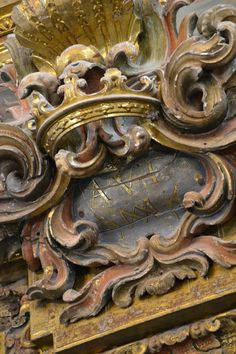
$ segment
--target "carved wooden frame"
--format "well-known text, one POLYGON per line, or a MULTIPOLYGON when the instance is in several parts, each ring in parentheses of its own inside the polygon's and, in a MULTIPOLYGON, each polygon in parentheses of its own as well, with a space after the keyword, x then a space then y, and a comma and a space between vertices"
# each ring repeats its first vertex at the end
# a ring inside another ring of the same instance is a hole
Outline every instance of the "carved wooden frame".
POLYGON ((20 104, 12 109, 13 121, 0 123, 0 155, 3 161, 1 165, 0 226, 10 230, 13 225, 22 223, 22 253, 31 271, 43 270, 43 274, 27 289, 27 299, 47 299, 54 301, 61 299, 66 303, 72 303, 61 311, 60 322, 66 324, 97 315, 110 299, 121 308, 130 306, 133 296, 162 295, 174 287, 176 280, 193 279, 199 274, 204 277, 209 272, 209 260, 227 268, 236 264, 236 240, 225 240, 209 233, 210 227, 221 225, 233 217, 235 202, 235 104, 236 8, 230 5, 216 5, 198 18, 195 13, 185 15, 177 30, 177 11, 183 6, 192 4, 191 0, 167 1, 164 5, 158 1, 94 1, 89 5, 82 6, 80 1, 74 1, 74 16, 67 0, 60 4, 56 1, 40 2, 33 10, 25 0, 13 10, 13 20, 16 26, 15 35, 8 38, 6 45, 14 62, 2 68, 1 75, 4 85, 15 93, 20 104), (133 249, 127 249, 126 245, 101 242, 99 226, 93 220, 75 219, 72 210, 75 186, 83 179, 110 172, 150 152, 154 146, 174 149, 197 162, 204 174, 197 180, 201 188, 185 192, 182 203, 185 210, 175 231, 165 238, 156 233, 148 234, 138 238, 133 249), (77 266, 102 269, 81 287, 77 286, 79 275, 77 266), (125 28, 118 37, 115 31, 112 37, 107 26, 107 15, 114 17, 114 28, 125 28), (96 25, 102 33, 102 37, 96 38, 96 25), (95 21, 90 23, 92 10, 96 14, 95 21), (77 44, 80 35, 84 42, 77 44), (79 21, 80 27, 75 25, 75 20, 79 21), (153 42, 158 34, 160 40, 153 42), (94 39, 88 34, 94 32, 94 39), (70 14, 71 24, 67 21, 70 14))

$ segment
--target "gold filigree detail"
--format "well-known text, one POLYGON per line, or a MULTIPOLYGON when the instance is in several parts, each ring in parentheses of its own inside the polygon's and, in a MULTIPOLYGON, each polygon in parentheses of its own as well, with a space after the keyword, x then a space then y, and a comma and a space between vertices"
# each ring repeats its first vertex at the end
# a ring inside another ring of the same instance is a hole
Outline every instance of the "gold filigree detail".
POLYGON ((2 17, 0 17, 0 36, 3 36, 7 34, 12 32, 14 28, 14 24, 11 18, 11 14, 9 14, 2 17))

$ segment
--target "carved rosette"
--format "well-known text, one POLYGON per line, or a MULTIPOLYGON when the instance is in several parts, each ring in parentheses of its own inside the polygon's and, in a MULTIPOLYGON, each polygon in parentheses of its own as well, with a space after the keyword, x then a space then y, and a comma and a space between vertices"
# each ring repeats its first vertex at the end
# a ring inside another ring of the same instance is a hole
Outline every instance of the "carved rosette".
MULTIPOLYGON (((24 0, 13 10, 13 19, 16 26, 15 36, 8 37, 7 45, 14 63, 4 67, 1 73, 3 85, 14 92, 18 104, 12 111, 12 121, 3 121, 0 126, 0 225, 22 222, 22 254, 32 271, 43 270, 43 276, 27 289, 29 299, 60 299, 69 304, 61 315, 61 323, 71 323, 83 318, 97 315, 110 299, 120 307, 129 307, 134 296, 163 295, 174 287, 176 281, 208 275, 209 259, 226 268, 236 264, 236 242, 222 239, 208 231, 234 217, 236 170, 235 156, 236 128, 235 104, 236 8, 230 5, 215 5, 199 18, 194 14, 186 15, 176 30, 177 9, 194 1, 167 1, 165 5, 158 1, 90 1, 83 5, 81 1, 73 1, 73 10, 69 0, 38 1, 24 0), (87 270, 97 268, 97 273, 85 282, 78 266, 87 270)), ((162 346, 160 341, 151 344, 162 346)))

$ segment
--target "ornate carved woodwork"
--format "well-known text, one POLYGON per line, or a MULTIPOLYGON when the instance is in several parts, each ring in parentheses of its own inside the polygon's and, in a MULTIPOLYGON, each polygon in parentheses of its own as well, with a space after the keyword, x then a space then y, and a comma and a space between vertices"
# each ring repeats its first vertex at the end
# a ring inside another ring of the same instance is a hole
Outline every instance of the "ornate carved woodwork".
POLYGON ((224 332, 223 328, 227 328, 227 326, 235 326, 235 314, 230 312, 221 315, 217 318, 213 318, 197 322, 161 333, 137 342, 132 343, 122 347, 103 352, 107 354, 122 354, 129 353, 140 354, 149 353, 147 354, 156 353, 166 354, 172 353, 176 354, 187 353, 191 354, 204 353, 208 353, 221 354, 235 349, 234 344, 231 346, 233 342, 232 340, 230 344, 226 339, 224 342, 224 332))
MULTIPOLYGON (((11 58, 7 49, 5 46, 5 41, 8 34, 13 32, 14 28, 14 24, 12 19, 11 16, 12 7, 18 3, 20 1, 12 0, 2 0, 0 6, 0 67, 2 67, 6 64, 10 63, 11 62, 11 58)), ((3 96, 2 93, 2 89, 1 92, 1 96, 3 96)))
POLYGON ((135 353, 181 353, 206 352, 223 353, 227 346, 224 341, 224 328, 234 327, 235 313, 233 303, 236 257, 235 217, 236 169, 235 63, 236 59, 236 3, 209 4, 204 12, 192 11, 202 2, 191 0, 92 0, 87 2, 80 0, 22 0, 12 11, 12 19, 15 29, 4 42, 11 59, 0 71, 2 106, 0 110, 0 266, 13 262, 16 266, 24 260, 29 270, 27 289, 23 275, 23 291, 15 290, 16 278, 1 285, 2 299, 17 304, 17 313, 7 315, 5 352, 37 353, 43 337, 49 352, 80 352, 135 353), (113 324, 114 308, 117 313, 117 329, 127 324, 127 338, 111 344, 111 337, 103 332, 115 331, 113 324), (91 337, 101 334, 108 337, 107 343, 85 343, 85 328, 80 323, 92 324, 91 337), (130 328, 140 326, 139 312, 143 317, 141 323, 154 322, 135 335, 130 328), (185 319, 172 320, 171 311, 185 312, 185 319), (107 308, 111 323, 100 320, 107 308), (12 317, 17 317, 18 326, 11 325, 12 317), (189 288, 197 292, 189 295, 188 290, 180 290, 189 288), (209 311, 204 311, 204 304, 209 304, 209 311), (192 306, 193 314, 184 311, 192 306), (166 316, 173 321, 168 326, 166 316), (167 312, 161 315, 163 305, 167 312), (154 329, 159 320, 159 330, 154 329), (218 305, 218 311, 210 307, 218 305))

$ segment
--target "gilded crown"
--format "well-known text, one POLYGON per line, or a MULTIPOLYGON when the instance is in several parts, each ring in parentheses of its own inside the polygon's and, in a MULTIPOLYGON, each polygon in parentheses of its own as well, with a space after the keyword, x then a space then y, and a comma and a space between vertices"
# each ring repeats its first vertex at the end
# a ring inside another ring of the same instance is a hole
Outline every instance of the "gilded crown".
POLYGON ((31 93, 30 100, 32 108, 32 112, 35 121, 34 128, 39 145, 51 155, 54 156, 59 148, 63 148, 61 143, 67 134, 74 131, 79 127, 86 124, 100 121, 104 119, 120 117, 145 118, 152 117, 156 114, 159 103, 157 96, 157 83, 155 77, 142 76, 134 81, 128 80, 126 76, 122 75, 121 71, 115 68, 110 68, 104 71, 104 75, 100 74, 102 70, 100 65, 80 61, 77 64, 69 65, 60 77, 60 80, 50 74, 36 73, 30 75, 23 80, 20 86, 21 96, 24 97, 31 93), (88 73, 92 71, 93 78, 92 87, 89 86, 89 81, 84 73, 88 73), (84 74, 83 78, 78 75, 78 71, 84 74), (61 103, 55 105, 51 104, 52 101, 61 103), (96 73, 100 75, 95 82, 96 73), (97 85, 97 90, 94 92, 90 92, 95 90, 97 85))
MULTIPOLYGON (((49 91, 45 96, 34 90, 31 96, 32 111, 36 120, 36 124, 37 138, 38 142, 46 151, 52 155, 56 153, 64 136, 70 132, 83 125, 105 119, 119 117, 125 117, 142 118, 153 117, 159 104, 159 100, 156 98, 157 90, 157 85, 154 77, 143 76, 130 86, 126 76, 122 75, 121 71, 115 68, 108 68, 99 81, 99 88, 97 92, 89 93, 89 83, 85 78, 81 78, 70 70, 63 74, 63 84, 58 87, 57 92, 58 97, 63 97, 62 102, 57 106, 51 105, 48 99, 49 91)), ((93 68, 100 69, 96 64, 93 68)), ((25 88, 23 80, 22 85, 25 88)))

